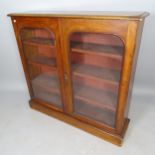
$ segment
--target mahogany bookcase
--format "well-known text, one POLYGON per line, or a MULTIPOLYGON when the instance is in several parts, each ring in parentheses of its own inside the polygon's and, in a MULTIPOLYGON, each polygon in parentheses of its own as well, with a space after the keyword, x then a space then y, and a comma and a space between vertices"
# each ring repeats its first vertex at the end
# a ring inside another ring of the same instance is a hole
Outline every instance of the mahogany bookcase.
POLYGON ((129 122, 128 113, 132 89, 135 69, 138 53, 144 20, 148 13, 144 12, 54 12, 42 13, 16 13, 10 14, 12 21, 25 74, 31 98, 30 103, 31 107, 61 120, 113 143, 119 145, 121 145, 126 130, 129 122))

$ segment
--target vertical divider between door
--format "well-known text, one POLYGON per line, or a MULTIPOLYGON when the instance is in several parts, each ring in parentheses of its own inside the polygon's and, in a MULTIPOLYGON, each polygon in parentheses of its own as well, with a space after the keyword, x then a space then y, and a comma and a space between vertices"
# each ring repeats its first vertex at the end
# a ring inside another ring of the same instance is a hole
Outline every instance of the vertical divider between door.
POLYGON ((63 20, 63 18, 59 18, 58 21, 59 33, 60 43, 61 51, 60 55, 61 53, 62 71, 61 76, 63 83, 62 81, 63 85, 63 89, 64 103, 63 102, 64 106, 64 110, 67 114, 71 114, 73 112, 72 97, 73 96, 72 93, 71 76, 70 72, 71 73, 70 69, 71 65, 70 64, 69 49, 69 45, 68 34, 66 32, 68 31, 64 31, 65 29, 65 24, 63 20), (62 25, 63 23, 63 27, 62 25))

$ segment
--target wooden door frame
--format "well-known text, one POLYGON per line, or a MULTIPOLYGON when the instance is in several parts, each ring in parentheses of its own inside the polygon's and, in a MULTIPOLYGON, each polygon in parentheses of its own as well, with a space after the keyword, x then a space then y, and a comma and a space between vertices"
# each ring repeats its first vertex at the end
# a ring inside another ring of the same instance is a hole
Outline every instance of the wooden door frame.
MULTIPOLYGON (((130 26, 131 24, 136 23, 126 20, 106 20, 84 19, 67 19, 59 18, 60 28, 61 33, 62 37, 61 36, 62 41, 61 42, 63 45, 63 60, 65 67, 65 72, 70 80, 66 86, 66 97, 68 94, 68 102, 67 100, 68 106, 68 113, 72 114, 73 112, 73 105, 72 100, 73 96, 72 87, 71 74, 69 52, 70 51, 69 46, 69 36, 74 32, 96 32, 94 33, 101 32, 107 34, 113 34, 119 37, 124 43, 125 48, 124 53, 122 65, 121 77, 119 90, 119 94, 117 106, 115 123, 115 128, 112 128, 106 125, 101 125, 101 126, 95 123, 92 123, 95 126, 99 128, 105 129, 107 131, 112 133, 121 134, 126 127, 129 121, 128 119, 125 119, 125 115, 126 101, 128 96, 128 92, 127 92, 129 87, 130 77, 131 68, 129 64, 132 63, 132 57, 128 56, 133 53, 134 49, 133 45, 131 45, 131 39, 135 40, 130 36, 136 34, 136 30, 135 32, 134 29, 132 35, 131 32, 130 31, 137 27, 130 26)), ((87 123, 90 123, 85 119, 81 119, 77 117, 77 119, 79 119, 87 123)), ((133 41, 132 41, 133 44, 135 42, 133 41)))
MULTIPOLYGON (((31 100, 36 100, 37 102, 41 102, 36 99, 33 99, 33 93, 30 76, 29 74, 28 67, 26 62, 26 58, 23 50, 21 38, 20 40, 20 30, 23 28, 44 28, 54 34, 55 40, 56 53, 57 61, 58 78, 59 78, 61 98, 62 102, 63 109, 62 110, 52 105, 50 105, 50 107, 56 110, 64 112, 63 111, 65 106, 64 95, 63 81, 62 76, 63 78, 63 72, 62 67, 63 65, 61 59, 61 51, 60 42, 58 30, 58 22, 57 18, 49 18, 31 17, 14 17, 12 16, 11 18, 14 29, 17 42, 21 59, 21 60, 26 78, 26 81, 28 85, 29 91, 30 97, 31 95, 31 100)), ((45 103, 44 103, 44 104, 48 105, 45 103)))

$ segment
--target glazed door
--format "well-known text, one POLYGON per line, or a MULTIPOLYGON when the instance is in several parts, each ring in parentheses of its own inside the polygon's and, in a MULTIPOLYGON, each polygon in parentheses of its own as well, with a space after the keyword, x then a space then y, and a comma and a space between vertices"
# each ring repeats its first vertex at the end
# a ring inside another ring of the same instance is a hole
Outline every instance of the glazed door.
POLYGON ((108 21, 92 20, 88 20, 72 19, 74 20, 62 21, 63 26, 64 40, 68 46, 66 48, 66 54, 68 58, 68 62, 69 70, 65 70, 71 80, 70 87, 68 84, 68 88, 72 92, 70 106, 68 108, 73 116, 81 120, 94 125, 101 128, 106 128, 111 129, 116 128, 116 122, 118 102, 119 90, 119 86, 125 46, 121 38, 125 39, 124 38, 125 34, 116 27, 120 26, 119 29, 125 30, 127 24, 121 24, 113 22, 108 21))
POLYGON ((63 106, 62 103, 62 95, 60 73, 61 75, 61 73, 60 50, 57 44, 58 40, 57 27, 58 29, 58 23, 56 19, 36 18, 16 18, 18 19, 13 19, 14 27, 16 30, 17 34, 17 39, 19 44, 21 57, 24 67, 25 73, 27 77, 27 83, 28 81, 31 97, 32 99, 57 109, 61 110, 63 106))

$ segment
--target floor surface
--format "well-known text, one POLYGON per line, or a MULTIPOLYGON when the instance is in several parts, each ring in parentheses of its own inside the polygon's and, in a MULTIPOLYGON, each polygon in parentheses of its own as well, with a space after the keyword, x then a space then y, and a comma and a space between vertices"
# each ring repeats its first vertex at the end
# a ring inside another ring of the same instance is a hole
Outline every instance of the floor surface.
POLYGON ((10 92, 5 93, 0 93, 0 155, 155 155, 155 104, 155 100, 153 97, 149 96, 134 95, 133 98, 129 116, 131 120, 124 142, 123 146, 119 147, 98 138, 81 130, 66 124, 53 118, 29 108, 28 101, 29 97, 27 93, 23 92, 10 92))

